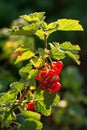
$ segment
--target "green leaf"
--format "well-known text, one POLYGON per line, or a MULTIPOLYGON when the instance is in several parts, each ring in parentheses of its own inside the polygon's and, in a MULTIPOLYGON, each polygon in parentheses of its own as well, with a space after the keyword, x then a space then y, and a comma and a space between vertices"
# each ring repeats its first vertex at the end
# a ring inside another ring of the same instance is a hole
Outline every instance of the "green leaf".
POLYGON ((21 27, 17 26, 12 28, 10 31, 11 34, 14 35, 34 35, 38 28, 38 24, 33 24, 35 23, 21 27))
POLYGON ((25 86, 29 86, 31 90, 34 90, 36 87, 36 75, 38 74, 38 70, 34 69, 32 69, 26 73, 22 73, 20 80, 21 83, 25 84, 25 86))
POLYGON ((36 120, 40 120, 41 116, 39 113, 31 111, 24 111, 20 114, 23 116, 27 118, 32 118, 36 120))
POLYGON ((15 102, 16 101, 18 92, 14 90, 11 90, 6 93, 1 94, 0 99, 0 109, 1 111, 4 107, 4 110, 11 107, 15 102))
POLYGON ((37 30, 35 34, 37 35, 35 36, 37 36, 42 40, 44 40, 44 31, 40 29, 41 30, 37 30))
POLYGON ((23 52, 28 50, 28 48, 20 47, 18 47, 15 51, 15 52, 20 51, 22 51, 23 52))
POLYGON ((27 80, 29 81, 29 85, 32 86, 36 86, 36 78, 35 80, 37 73, 38 75, 38 70, 32 69, 29 73, 27 80))
POLYGON ((37 57, 30 60, 31 63, 34 67, 38 67, 42 66, 43 62, 42 56, 38 57, 37 59, 37 57))
POLYGON ((32 68, 33 67, 29 64, 27 64, 27 65, 23 67, 19 70, 19 73, 22 77, 24 75, 29 74, 29 72, 32 68))
POLYGON ((32 23, 44 20, 45 16, 44 18, 45 12, 36 12, 29 15, 27 15, 19 16, 22 18, 27 21, 27 22, 32 23))
MULTIPOLYGON (((80 64, 78 52, 80 49, 81 48, 77 45, 73 45, 69 42, 65 42, 62 44, 60 44, 60 49, 62 49, 66 55, 67 55, 78 64, 80 64)), ((57 43, 57 45, 58 45, 58 44, 57 43)))
POLYGON ((15 120, 15 117, 13 112, 11 111, 5 111, 3 116, 2 117, 2 126, 9 126, 12 122, 12 120, 15 120))
POLYGON ((66 53, 64 54, 66 54, 73 60, 78 64, 80 64, 79 55, 77 54, 73 54, 72 52, 66 51, 66 53))
POLYGON ((60 19, 56 22, 58 22, 58 30, 67 31, 83 31, 83 27, 80 25, 78 20, 66 19, 60 19))
POLYGON ((48 35, 46 30, 47 26, 47 23, 43 21, 42 21, 39 27, 41 28, 37 30, 35 34, 37 36, 42 40, 44 40, 46 34, 47 35, 48 35))
POLYGON ((48 35, 58 30, 58 23, 57 22, 53 22, 49 24, 48 25, 46 29, 48 34, 48 35))
POLYGON ((59 96, 57 94, 51 93, 51 94, 47 91, 41 91, 39 90, 35 92, 34 95, 36 99, 35 106, 37 111, 46 116, 49 116, 51 114, 52 108, 52 107, 56 105, 59 100, 59 96))
POLYGON ((61 44, 60 43, 60 48, 67 51, 68 50, 72 51, 76 51, 80 50, 80 47, 77 45, 73 45, 69 42, 65 42, 61 44))
POLYGON ((51 56, 52 58, 57 60, 64 59, 65 58, 65 54, 61 51, 56 48, 53 44, 49 43, 49 44, 51 48, 51 56))
POLYGON ((81 48, 77 45, 73 45, 69 42, 65 42, 61 44, 57 43, 54 44, 54 45, 50 43, 49 42, 51 49, 51 54, 52 58, 57 60, 64 59, 66 55, 68 56, 78 64, 80 64, 78 52, 80 49, 81 48))
POLYGON ((17 82, 12 82, 14 83, 10 84, 11 89, 14 90, 18 91, 19 92, 23 90, 25 86, 23 83, 17 82))
POLYGON ((47 27, 47 23, 43 21, 42 20, 40 27, 41 25, 41 29, 45 31, 46 31, 47 27))
POLYGON ((23 129, 28 130, 41 130, 42 126, 42 123, 39 121, 32 118, 28 118, 30 119, 26 119, 18 129, 19 130, 25 130, 23 129))
POLYGON ((29 51, 24 52, 21 56, 18 56, 15 62, 15 64, 16 64, 22 61, 27 60, 34 56, 34 53, 33 52, 29 50, 29 51))

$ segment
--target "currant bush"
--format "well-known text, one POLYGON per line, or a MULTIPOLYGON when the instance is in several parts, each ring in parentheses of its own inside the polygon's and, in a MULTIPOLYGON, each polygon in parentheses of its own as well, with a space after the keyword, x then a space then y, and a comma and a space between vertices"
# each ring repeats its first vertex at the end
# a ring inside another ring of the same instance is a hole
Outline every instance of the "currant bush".
POLYGON ((10 129, 8 130, 41 130, 43 125, 40 121, 41 117, 40 113, 41 114, 46 116, 50 116, 53 108, 58 102, 60 98, 58 92, 60 90, 61 86, 60 79, 60 75, 63 68, 63 64, 62 60, 67 56, 74 60, 77 64, 80 64, 78 52, 81 48, 77 45, 72 45, 71 42, 64 42, 60 44, 57 42, 48 43, 48 38, 50 34, 56 31, 83 31, 83 29, 78 20, 66 19, 58 19, 57 21, 49 23, 49 24, 45 22, 45 12, 36 12, 29 15, 25 15, 21 16, 21 19, 23 19, 23 23, 19 24, 8 31, 12 35, 24 35, 31 36, 35 35, 40 38, 39 39, 43 41, 43 48, 38 47, 38 49, 37 50, 33 49, 30 48, 30 44, 29 46, 24 44, 19 46, 14 52, 14 54, 12 54, 16 56, 15 64, 19 64, 20 67, 19 72, 20 77, 19 81, 15 82, 14 82, 10 85, 10 89, 5 93, 1 93, 0 96, 0 117, 1 127, 6 127, 10 129), (49 45, 49 50, 48 48, 49 45))

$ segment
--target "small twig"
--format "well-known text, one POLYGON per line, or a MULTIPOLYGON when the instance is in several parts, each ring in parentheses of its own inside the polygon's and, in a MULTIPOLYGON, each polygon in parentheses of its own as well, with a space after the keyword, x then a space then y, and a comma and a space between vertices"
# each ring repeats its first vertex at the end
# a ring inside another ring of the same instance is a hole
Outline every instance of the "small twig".
POLYGON ((21 104, 25 97, 29 89, 29 85, 28 87, 26 87, 22 94, 22 96, 20 98, 18 103, 11 108, 11 110, 15 110, 17 107, 17 106, 21 105, 21 104))
POLYGON ((29 89, 29 86, 27 87, 26 88, 23 92, 21 98, 19 100, 18 105, 20 105, 24 99, 24 98, 26 95, 29 89))

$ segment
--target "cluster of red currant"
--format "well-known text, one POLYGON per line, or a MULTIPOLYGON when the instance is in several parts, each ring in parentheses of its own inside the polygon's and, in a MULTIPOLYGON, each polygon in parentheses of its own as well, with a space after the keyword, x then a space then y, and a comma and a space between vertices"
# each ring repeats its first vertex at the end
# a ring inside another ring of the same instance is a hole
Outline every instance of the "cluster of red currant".
POLYGON ((54 92, 54 93, 59 91, 61 87, 61 84, 59 82, 59 78, 60 80, 59 75, 63 67, 63 63, 60 61, 56 62, 52 62, 50 65, 46 64, 45 65, 41 70, 39 74, 36 76, 36 80, 38 80, 40 84, 40 89, 43 90, 47 89, 49 92, 54 92))

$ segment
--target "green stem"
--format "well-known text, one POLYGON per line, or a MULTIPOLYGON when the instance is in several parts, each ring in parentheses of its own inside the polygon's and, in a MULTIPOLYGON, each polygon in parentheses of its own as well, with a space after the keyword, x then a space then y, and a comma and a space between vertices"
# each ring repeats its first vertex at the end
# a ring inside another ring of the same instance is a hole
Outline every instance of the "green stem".
POLYGON ((47 36, 48 35, 44 34, 44 49, 47 49, 47 36))

